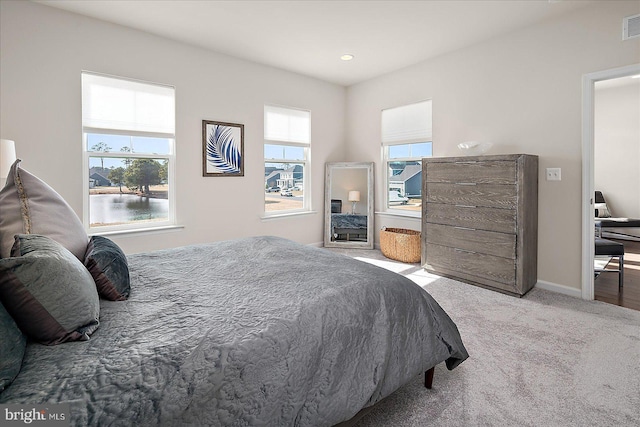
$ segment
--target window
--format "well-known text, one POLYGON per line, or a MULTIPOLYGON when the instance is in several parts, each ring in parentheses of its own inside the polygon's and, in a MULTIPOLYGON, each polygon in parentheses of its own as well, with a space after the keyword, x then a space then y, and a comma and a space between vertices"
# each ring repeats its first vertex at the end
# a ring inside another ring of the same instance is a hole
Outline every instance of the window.
POLYGON ((88 230, 93 232, 148 228, 175 224, 173 184, 175 156, 175 91, 174 87, 82 72, 82 108, 85 204, 84 223, 88 230))
POLYGON ((383 162, 386 168, 385 197, 387 211, 395 211, 418 216, 421 212, 421 196, 422 180, 421 157, 432 157, 432 106, 431 101, 424 101, 419 103, 388 109, 382 111, 382 140, 383 162))
POLYGON ((264 207, 266 216, 288 213, 310 211, 310 175, 309 170, 310 160, 310 112, 302 110, 266 105, 264 111, 264 121, 265 203, 264 207))

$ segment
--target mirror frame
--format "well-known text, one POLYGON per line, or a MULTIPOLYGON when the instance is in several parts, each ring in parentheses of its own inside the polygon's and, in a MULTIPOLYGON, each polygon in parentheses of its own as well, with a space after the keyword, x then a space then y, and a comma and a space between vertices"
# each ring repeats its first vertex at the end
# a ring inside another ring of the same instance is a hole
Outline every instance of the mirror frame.
POLYGON ((325 167, 325 176, 324 239, 324 246, 338 248, 350 248, 373 249, 374 247, 374 181, 374 162, 328 162, 325 167), (365 169, 367 173, 367 206, 366 210, 367 218, 367 238, 366 242, 349 241, 331 241, 331 199, 332 177, 332 171, 339 169, 365 169))

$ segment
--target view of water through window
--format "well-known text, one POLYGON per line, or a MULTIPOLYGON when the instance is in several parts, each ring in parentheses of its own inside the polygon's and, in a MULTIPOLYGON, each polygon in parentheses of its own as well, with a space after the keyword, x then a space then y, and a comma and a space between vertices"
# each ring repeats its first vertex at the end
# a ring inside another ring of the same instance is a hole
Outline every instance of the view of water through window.
POLYGON ((90 196, 90 221, 92 226, 123 224, 140 221, 167 220, 169 204, 167 199, 163 199, 147 197, 131 194, 94 194, 90 196))

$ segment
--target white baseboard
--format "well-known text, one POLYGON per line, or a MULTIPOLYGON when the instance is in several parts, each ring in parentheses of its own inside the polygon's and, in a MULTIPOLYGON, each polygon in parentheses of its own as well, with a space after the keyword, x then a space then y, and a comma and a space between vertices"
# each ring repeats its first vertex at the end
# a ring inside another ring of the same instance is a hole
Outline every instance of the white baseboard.
POLYGON ((543 289, 574 297, 582 298, 582 290, 550 282, 538 280, 535 286, 537 288, 543 289))

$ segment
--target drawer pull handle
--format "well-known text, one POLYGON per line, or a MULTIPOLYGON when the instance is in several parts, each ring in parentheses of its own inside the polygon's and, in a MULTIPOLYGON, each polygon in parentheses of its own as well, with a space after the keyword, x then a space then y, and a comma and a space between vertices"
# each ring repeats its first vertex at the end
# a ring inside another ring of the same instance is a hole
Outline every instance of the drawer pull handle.
POLYGON ((458 226, 454 226, 455 229, 466 230, 473 231, 477 230, 474 228, 464 227, 458 226))
POLYGON ((476 206, 468 205, 455 205, 456 207, 467 208, 476 208, 476 206))
POLYGON ((472 251, 456 248, 453 249, 457 252, 473 254, 475 254, 478 252, 472 251))
POLYGON ((454 184, 459 185, 461 185, 474 186, 478 184, 474 182, 457 182, 454 184))
POLYGON ((476 161, 457 161, 454 163, 459 164, 474 164, 479 162, 476 161))

